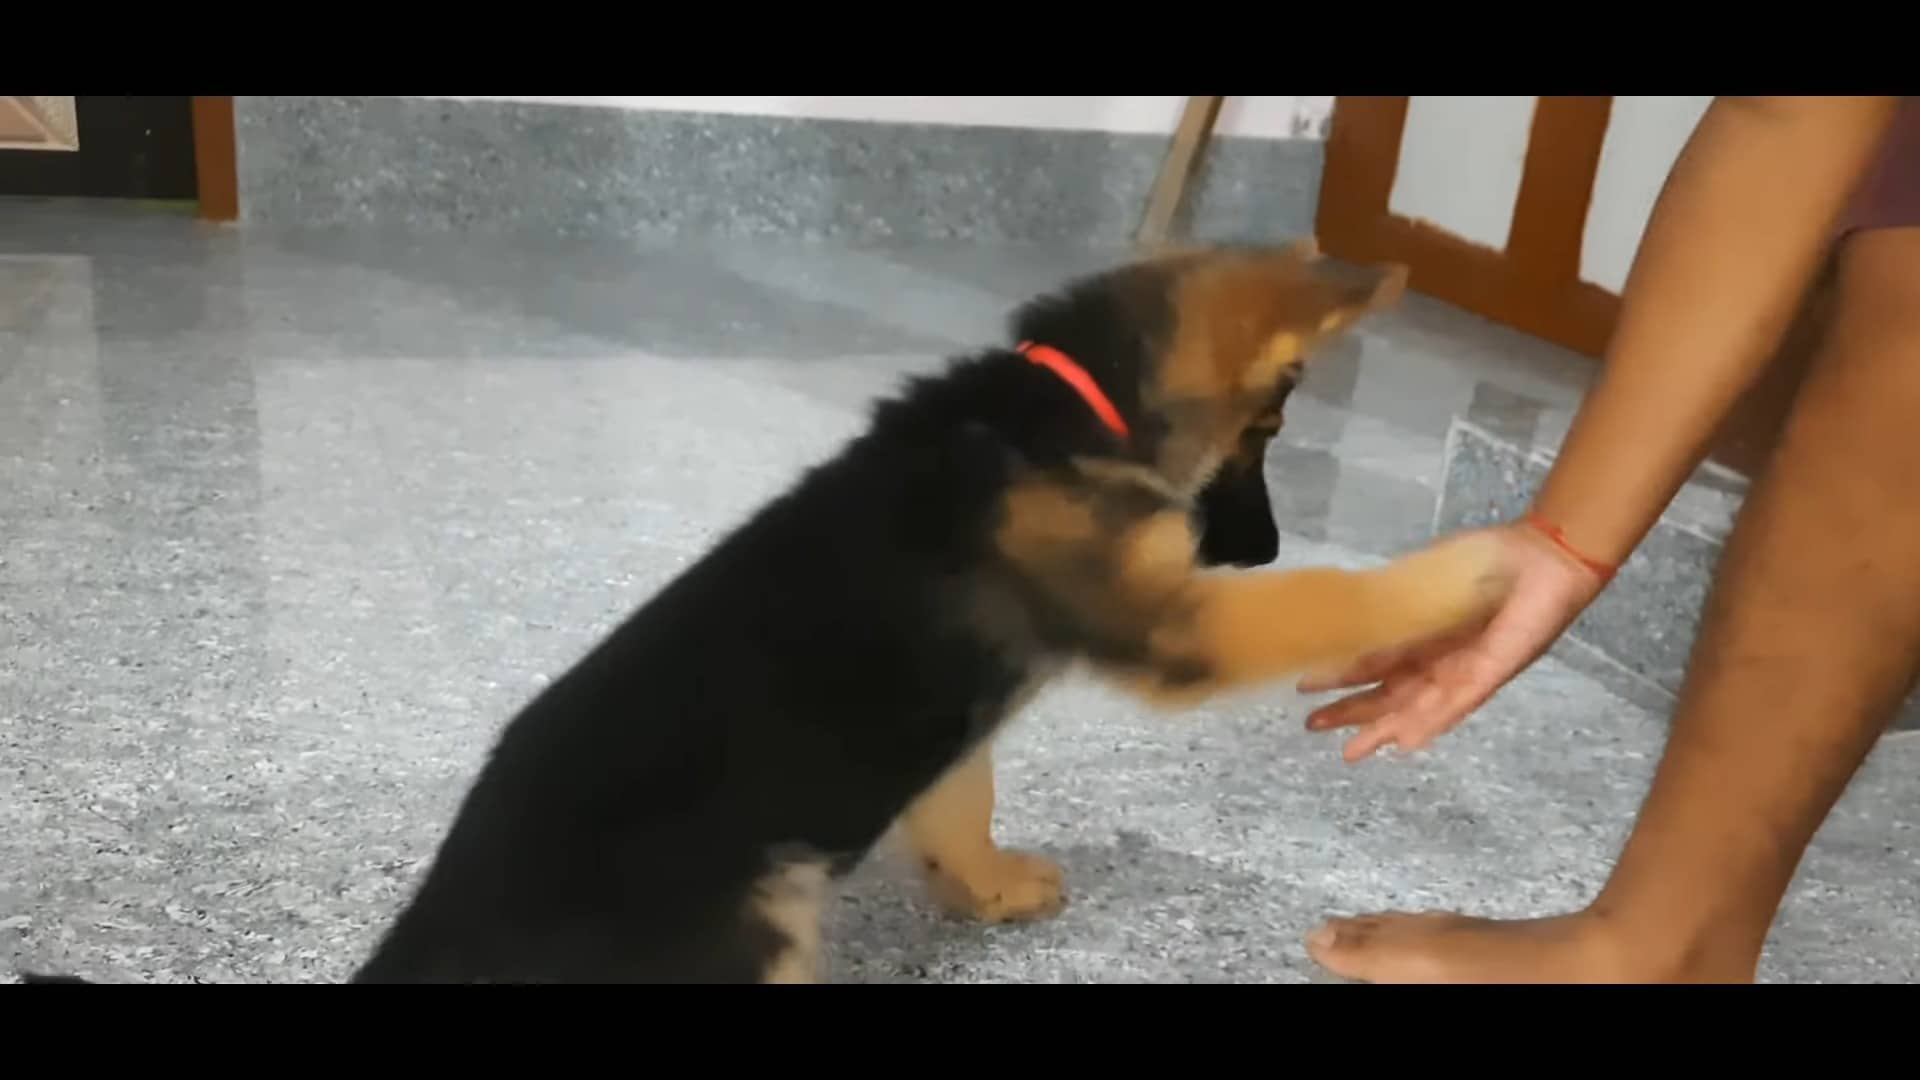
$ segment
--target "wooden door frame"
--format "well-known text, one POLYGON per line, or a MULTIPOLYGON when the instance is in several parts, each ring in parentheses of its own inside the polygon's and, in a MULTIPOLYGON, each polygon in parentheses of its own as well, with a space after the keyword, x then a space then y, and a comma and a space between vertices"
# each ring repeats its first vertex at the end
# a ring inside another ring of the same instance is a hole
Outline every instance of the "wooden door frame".
POLYGON ((205 221, 234 222, 239 218, 239 190, 237 170, 237 138, 233 97, 196 96, 191 98, 193 139, 198 199, 198 216, 205 221))
POLYGON ((1579 268, 1586 218, 1611 109, 1611 96, 1539 96, 1506 248, 1498 251, 1391 212, 1389 203, 1408 109, 1408 97, 1336 97, 1315 226, 1319 243, 1329 255, 1356 262, 1399 261, 1410 265, 1409 287, 1589 356, 1601 356, 1618 315, 1619 296, 1602 287, 1579 279, 1579 268))

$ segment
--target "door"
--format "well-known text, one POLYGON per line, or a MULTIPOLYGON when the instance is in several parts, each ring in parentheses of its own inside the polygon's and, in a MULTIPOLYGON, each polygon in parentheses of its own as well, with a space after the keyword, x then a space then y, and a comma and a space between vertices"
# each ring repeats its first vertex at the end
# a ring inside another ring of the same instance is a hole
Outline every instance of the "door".
MULTIPOLYGON (((1330 131, 1316 228, 1323 251, 1355 262, 1398 261, 1408 264, 1410 287, 1490 319, 1597 358, 1603 355, 1619 310, 1619 295, 1666 176, 1713 98, 1709 97, 1462 97, 1337 97, 1330 131)), ((1767 372, 1740 397, 1713 442, 1710 459, 1749 476, 1763 463, 1777 437, 1826 315, 1829 283, 1815 286, 1767 372)))
POLYGON ((227 221, 237 216, 232 98, 169 96, 111 96, 39 97, 0 97, 0 196, 23 196, 188 202, 197 204, 203 217, 227 221))
POLYGON ((1602 352, 1618 308, 1615 292, 1581 276, 1582 249, 1588 208, 1614 99, 1607 97, 1337 97, 1328 140, 1316 229, 1321 248, 1336 257, 1362 262, 1395 261, 1408 263, 1410 287, 1502 323, 1590 355, 1602 352))

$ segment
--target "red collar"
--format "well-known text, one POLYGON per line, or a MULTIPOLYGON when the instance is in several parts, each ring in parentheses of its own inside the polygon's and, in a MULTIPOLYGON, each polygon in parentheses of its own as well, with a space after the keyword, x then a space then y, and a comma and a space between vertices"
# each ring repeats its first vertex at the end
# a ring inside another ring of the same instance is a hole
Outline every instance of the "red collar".
POLYGON ((1103 423, 1123 440, 1129 438, 1129 428, 1118 410, 1086 371, 1061 351, 1050 346, 1029 342, 1021 342, 1016 349, 1031 361, 1049 369, 1078 392, 1103 423))

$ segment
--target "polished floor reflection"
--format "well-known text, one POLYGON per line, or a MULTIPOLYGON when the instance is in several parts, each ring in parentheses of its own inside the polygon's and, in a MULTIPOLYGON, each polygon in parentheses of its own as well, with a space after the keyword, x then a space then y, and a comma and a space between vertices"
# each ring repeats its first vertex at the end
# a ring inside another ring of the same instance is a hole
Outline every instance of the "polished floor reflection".
MULTIPOLYGON (((641 248, 512 244, 480 238, 216 231, 170 217, 0 202, 0 942, 15 964, 142 981, 335 980, 353 967, 426 858, 493 732, 526 697, 733 522, 856 429, 869 399, 951 351, 995 339, 1013 302, 1118 253, 969 247, 858 250, 775 244, 641 248)), ((1578 904, 1598 884, 1642 793, 1662 736, 1661 720, 1549 659, 1432 753, 1347 768, 1334 742, 1302 733, 1303 701, 1274 690, 1168 720, 1089 683, 1063 685, 1039 699, 1002 751, 1002 842, 1047 850, 1066 865, 1073 902, 1060 919, 1038 926, 983 929, 940 919, 892 863, 876 862, 851 883, 834 910, 833 976, 841 980, 1292 981, 1316 978, 1298 939, 1324 911, 1443 905, 1514 915, 1578 904)), ((1457 416, 1514 443, 1557 443, 1587 371, 1583 362, 1416 299, 1313 367, 1270 463, 1288 562, 1365 563, 1425 541, 1431 530, 1446 438, 1457 416)), ((1910 887, 1920 812, 1913 743, 1888 742, 1809 855, 1764 968, 1769 979, 1905 981, 1920 976, 1920 907, 1910 887)))

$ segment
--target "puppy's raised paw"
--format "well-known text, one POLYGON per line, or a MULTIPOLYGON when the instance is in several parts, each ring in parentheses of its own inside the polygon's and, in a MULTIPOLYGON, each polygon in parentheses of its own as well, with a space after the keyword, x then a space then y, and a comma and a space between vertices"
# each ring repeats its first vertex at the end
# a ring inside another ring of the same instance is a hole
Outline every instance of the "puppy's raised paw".
POLYGON ((1448 538, 1420 551, 1399 558, 1373 572, 1378 602, 1414 625, 1429 623, 1434 632, 1457 628, 1459 624, 1491 613, 1506 597, 1514 580, 1510 556, 1500 537, 1484 530, 1448 538))

